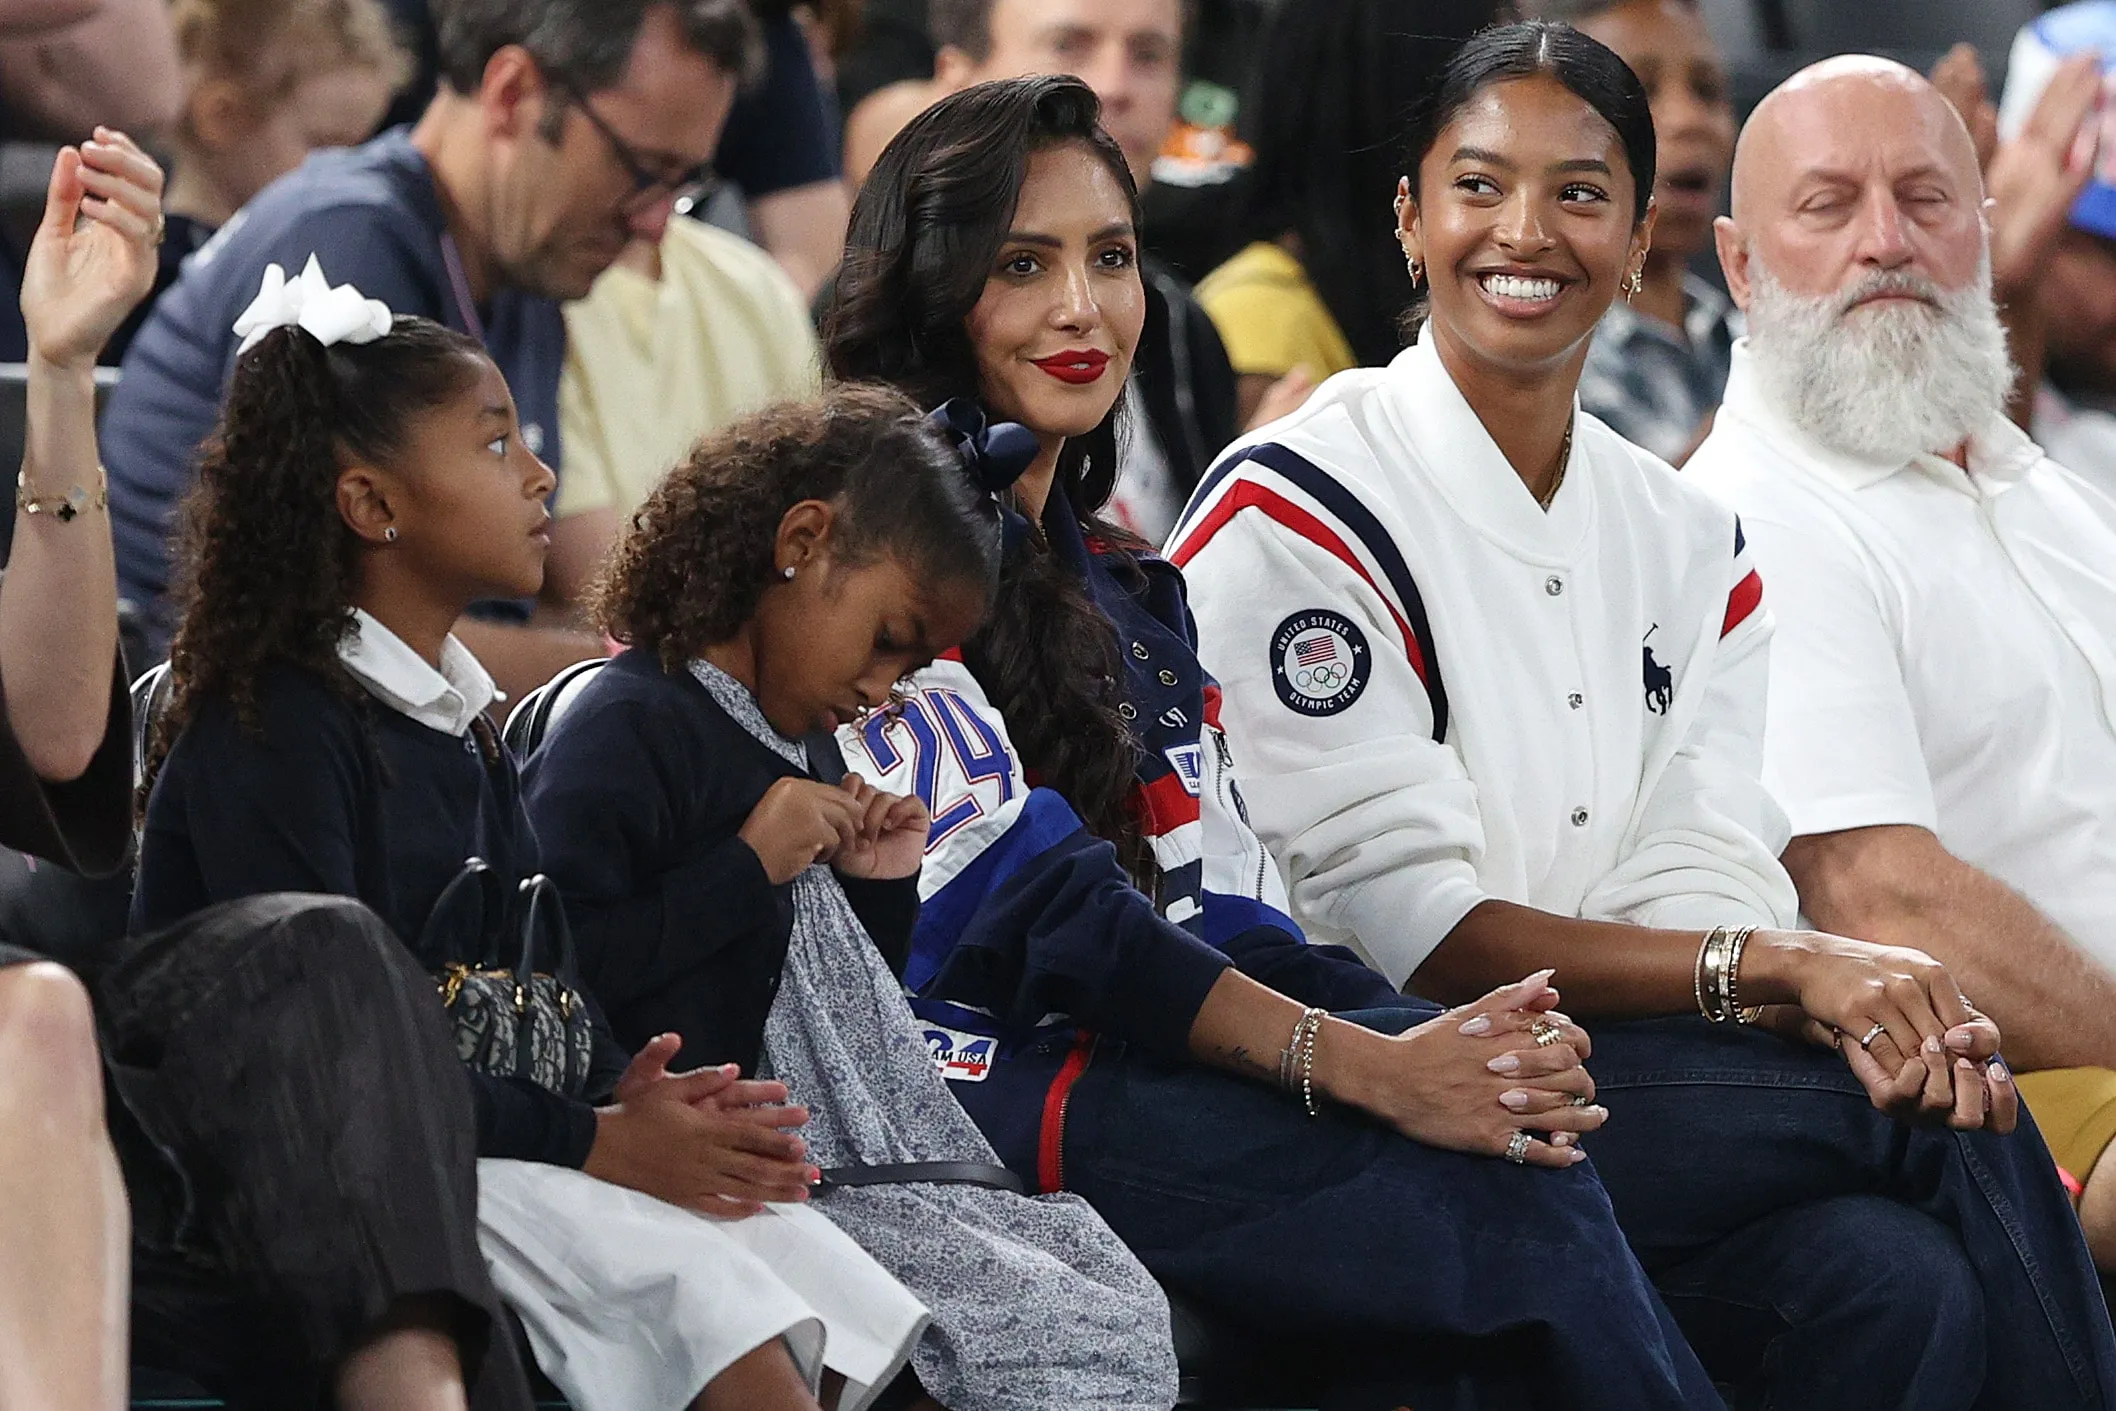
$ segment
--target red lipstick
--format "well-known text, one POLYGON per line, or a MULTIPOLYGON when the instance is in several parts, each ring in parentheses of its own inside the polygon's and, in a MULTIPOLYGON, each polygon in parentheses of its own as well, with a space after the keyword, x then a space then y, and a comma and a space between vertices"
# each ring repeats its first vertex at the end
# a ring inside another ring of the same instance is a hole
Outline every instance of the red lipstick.
POLYGON ((1103 374, 1110 360, 1110 355, 1096 350, 1067 350, 1048 357, 1030 360, 1047 374, 1070 385, 1088 385, 1098 380, 1103 374))

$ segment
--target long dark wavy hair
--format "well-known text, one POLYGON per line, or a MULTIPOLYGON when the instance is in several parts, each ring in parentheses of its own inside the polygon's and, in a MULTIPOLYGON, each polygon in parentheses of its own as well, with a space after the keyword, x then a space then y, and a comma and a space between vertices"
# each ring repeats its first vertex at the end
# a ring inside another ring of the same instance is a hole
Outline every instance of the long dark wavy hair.
POLYGON ((336 487, 341 471, 354 461, 389 466, 402 455, 412 420, 464 393, 475 381, 484 353, 475 341, 424 318, 398 317, 387 335, 367 345, 342 343, 328 349, 299 328, 277 328, 239 358, 214 435, 205 446, 198 477, 181 507, 175 591, 180 617, 171 652, 172 695, 153 732, 140 797, 143 803, 169 748, 208 698, 227 699, 244 725, 256 729, 259 685, 268 668, 282 664, 314 674, 356 702, 363 697, 336 655, 350 624, 358 577, 357 539, 337 510, 336 487))
POLYGON ((612 638, 653 654, 670 673, 680 671, 708 645, 734 636, 752 616, 765 589, 779 579, 772 566, 776 536, 787 510, 808 499, 832 503, 839 511, 832 534, 833 556, 856 565, 889 554, 915 572, 922 584, 969 582, 990 600, 999 571, 1002 529, 996 503, 973 479, 956 451, 902 394, 875 385, 832 388, 821 402, 787 402, 759 410, 706 437, 666 476, 632 519, 590 591, 591 616, 612 638))
MULTIPOLYGON (((912 121, 883 151, 853 209, 847 248, 824 319, 825 360, 831 377, 894 385, 925 407, 980 392, 980 374, 967 323, 1003 248, 1034 153, 1060 144, 1079 144, 1100 158, 1129 197, 1135 229, 1139 220, 1136 190, 1121 150, 1099 125, 1099 101, 1088 86, 1072 77, 1040 76, 975 85, 942 101, 912 121)), ((992 615, 964 649, 964 659, 1002 713, 1027 770, 1066 796, 1093 832, 1114 844, 1131 874, 1150 891, 1158 878, 1130 801, 1139 748, 1120 710, 1122 672, 1113 628, 1091 602, 1084 584, 1034 535, 1007 558, 992 615)), ((1066 504, 1088 534, 1123 548, 1138 542, 1100 516, 1114 488, 1123 403, 1120 397, 1096 429, 1068 440, 1060 455, 1049 513, 1066 504)))

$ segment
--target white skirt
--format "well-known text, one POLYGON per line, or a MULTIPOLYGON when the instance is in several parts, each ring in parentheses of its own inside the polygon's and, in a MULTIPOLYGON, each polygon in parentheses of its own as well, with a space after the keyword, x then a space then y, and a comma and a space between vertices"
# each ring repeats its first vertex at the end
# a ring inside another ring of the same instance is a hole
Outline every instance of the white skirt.
POLYGON ((806 1205, 774 1205, 747 1220, 715 1220, 567 1168, 510 1160, 478 1161, 480 1245, 498 1291, 525 1324, 537 1363, 577 1411, 682 1411, 730 1364, 774 1338, 782 1338, 813 1391, 825 1366, 846 1378, 843 1411, 863 1409, 904 1365, 929 1319, 926 1307, 829 1220, 806 1205))

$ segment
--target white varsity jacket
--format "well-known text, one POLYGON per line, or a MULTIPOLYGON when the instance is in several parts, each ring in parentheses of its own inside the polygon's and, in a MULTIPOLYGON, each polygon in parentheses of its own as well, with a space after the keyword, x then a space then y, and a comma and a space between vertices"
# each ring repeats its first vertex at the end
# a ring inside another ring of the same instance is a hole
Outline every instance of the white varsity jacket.
POLYGON ((1314 941, 1344 941, 1400 985, 1480 901, 1499 898, 1564 915, 1672 927, 1793 923, 1796 893, 1777 859, 1789 835, 1783 814, 1759 782, 1770 623, 1740 527, 1733 513, 1592 417, 1579 412, 1567 475, 1547 514, 1532 499, 1426 342, 1388 365, 1333 376, 1300 411, 1235 443, 1200 485, 1168 545, 1188 579, 1204 667, 1222 684, 1227 731, 1241 744, 1250 816, 1284 872, 1296 918, 1314 941))

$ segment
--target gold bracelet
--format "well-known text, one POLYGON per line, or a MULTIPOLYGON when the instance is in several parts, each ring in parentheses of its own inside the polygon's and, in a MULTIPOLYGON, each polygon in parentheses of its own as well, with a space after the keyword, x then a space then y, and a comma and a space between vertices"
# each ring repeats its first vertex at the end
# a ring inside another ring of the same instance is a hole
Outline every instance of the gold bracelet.
POLYGON ((16 505, 18 514, 33 516, 48 514, 62 523, 69 523, 85 510, 106 511, 108 504, 107 472, 99 464, 96 486, 92 494, 86 487, 76 485, 64 496, 34 496, 30 494, 26 469, 18 475, 16 505))

